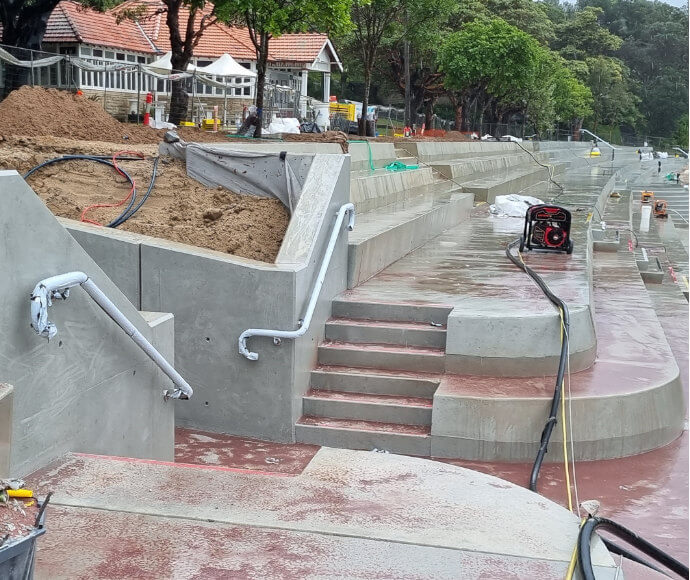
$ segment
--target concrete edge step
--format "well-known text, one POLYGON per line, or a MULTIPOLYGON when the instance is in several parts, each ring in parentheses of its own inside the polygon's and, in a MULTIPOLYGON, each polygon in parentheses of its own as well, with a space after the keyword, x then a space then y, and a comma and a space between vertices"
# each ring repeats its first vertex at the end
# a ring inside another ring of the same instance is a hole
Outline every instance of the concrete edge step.
POLYGON ((348 367, 337 367, 319 366, 311 372, 311 387, 321 391, 330 390, 341 392, 350 392, 389 395, 395 395, 432 398, 440 383, 440 376, 420 374, 411 372, 395 374, 391 371, 384 371, 376 369, 356 369, 348 367))
POLYGON ((473 193, 468 192, 453 193, 447 203, 439 203, 416 215, 405 218, 393 225, 385 224, 379 230, 369 233, 365 238, 348 241, 348 288, 353 288, 372 277, 388 266, 448 229, 468 219, 475 201, 473 193))
POLYGON ((429 323, 409 322, 401 322, 371 321, 351 319, 332 319, 326 322, 325 338, 328 340, 355 343, 375 343, 411 346, 426 346, 444 349, 446 341, 446 328, 436 327, 429 323))
POLYGON ((430 427, 424 426, 417 426, 381 423, 376 422, 303 416, 295 425, 295 439, 299 442, 339 448, 372 450, 379 449, 394 453, 424 456, 429 456, 431 449, 430 427))
POLYGON ((405 347, 382 344, 364 344, 326 342, 318 346, 318 364, 354 366, 365 368, 372 368, 429 372, 443 372, 445 368, 445 353, 443 349, 423 347, 405 347))
POLYGON ((417 304, 361 301, 356 299, 348 299, 346 294, 332 301, 332 317, 378 321, 392 321, 428 323, 432 322, 446 326, 448 317, 454 307, 437 304, 417 304))
POLYGON ((413 397, 333 391, 320 391, 312 389, 303 398, 303 414, 311 416, 411 425, 431 426, 432 400, 418 397, 413 397))

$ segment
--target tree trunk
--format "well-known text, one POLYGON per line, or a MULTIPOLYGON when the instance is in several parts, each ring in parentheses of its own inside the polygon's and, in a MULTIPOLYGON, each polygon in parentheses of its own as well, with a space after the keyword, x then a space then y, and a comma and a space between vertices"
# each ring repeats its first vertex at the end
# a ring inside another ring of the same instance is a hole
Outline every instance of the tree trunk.
MULTIPOLYGON (((171 53, 171 65, 174 72, 185 72, 192 56, 191 38, 183 42, 180 32, 180 25, 179 16, 180 2, 167 3, 166 22, 170 33, 171 53)), ((189 99, 186 87, 186 79, 172 82, 171 94, 168 121, 177 125, 186 118, 189 99)), ((193 21, 196 13, 190 13, 189 18, 193 21)))
MULTIPOLYGON (((186 83, 187 79, 184 79, 176 81, 172 81, 172 85, 168 122, 178 125, 186 119, 189 102, 189 97, 187 92, 186 83)), ((171 64, 174 71, 186 71, 189 61, 189 57, 185 57, 184 53, 176 55, 174 51, 171 58, 171 64)))
MULTIPOLYGON (((267 67, 268 49, 269 39, 267 34, 262 34, 257 64, 256 102, 258 124, 254 133, 254 138, 260 138, 262 134, 264 99, 267 67)), ((300 95, 301 98, 307 95, 300 95)))
POLYGON ((371 65, 365 64, 364 77, 364 90, 362 106, 362 112, 358 126, 358 136, 366 136, 366 124, 367 111, 369 104, 369 99, 371 79, 371 72, 373 67, 371 65))
POLYGON ((428 98, 425 103, 425 125, 427 129, 433 129, 433 120, 434 112, 435 98, 428 98))

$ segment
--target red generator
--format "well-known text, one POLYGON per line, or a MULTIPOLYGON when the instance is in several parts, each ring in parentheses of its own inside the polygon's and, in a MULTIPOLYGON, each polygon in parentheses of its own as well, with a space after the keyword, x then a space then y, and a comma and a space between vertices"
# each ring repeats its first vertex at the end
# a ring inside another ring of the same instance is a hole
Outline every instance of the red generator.
POLYGON ((564 208, 554 205, 540 204, 529 207, 526 214, 523 234, 520 239, 520 252, 525 249, 532 250, 539 250, 572 253, 574 245, 570 236, 571 228, 571 213, 564 208))

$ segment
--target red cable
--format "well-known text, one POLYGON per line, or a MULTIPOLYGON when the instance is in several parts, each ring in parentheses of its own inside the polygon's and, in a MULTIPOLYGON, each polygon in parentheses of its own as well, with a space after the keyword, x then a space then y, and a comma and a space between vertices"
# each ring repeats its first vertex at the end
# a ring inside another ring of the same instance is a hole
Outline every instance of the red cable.
MULTIPOLYGON (((119 207, 128 201, 133 194, 136 188, 136 183, 134 179, 128 195, 124 199, 117 203, 111 204, 94 204, 86 207, 82 212, 80 217, 80 221, 99 226, 103 226, 103 224, 85 218, 85 214, 89 211, 96 208, 113 207, 119 207)), ((117 164, 117 157, 125 154, 137 156, 144 159, 145 155, 139 152, 129 151, 119 151, 114 153, 112 159, 114 167, 118 174, 124 177, 125 176, 117 164)))

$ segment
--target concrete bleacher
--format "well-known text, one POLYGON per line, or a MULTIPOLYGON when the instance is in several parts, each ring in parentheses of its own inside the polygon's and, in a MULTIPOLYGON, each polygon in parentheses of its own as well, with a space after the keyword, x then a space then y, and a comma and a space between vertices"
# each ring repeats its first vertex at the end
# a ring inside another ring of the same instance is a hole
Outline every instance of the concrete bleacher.
MULTIPOLYGON (((358 448, 382 448, 401 453, 484 460, 528 460, 534 457, 553 392, 553 382, 560 348, 558 314, 532 281, 505 258, 504 245, 521 233, 522 219, 491 218, 484 207, 394 262, 396 252, 385 253, 385 247, 398 245, 396 234, 370 254, 377 261, 367 271, 383 270, 368 280, 352 268, 363 262, 350 255, 348 292, 335 300, 309 393, 303 398, 303 414, 295 427, 298 441, 358 448)), ((599 218, 630 222, 629 197, 606 206, 619 169, 635 160, 631 151, 620 151, 616 168, 610 159, 587 159, 588 145, 545 147, 539 158, 554 165, 564 191, 545 182, 548 172, 525 153, 516 154, 511 143, 404 143, 404 150, 447 172, 466 171, 467 183, 483 183, 503 193, 523 191, 568 206, 573 212, 574 255, 529 255, 525 257, 569 305, 571 315, 570 362, 573 414, 580 419, 574 433, 576 458, 597 459, 635 454, 667 444, 682 431, 683 405, 677 366, 647 298, 634 259, 618 236, 608 248, 610 232, 597 231, 599 218), (655 353, 648 363, 640 364, 636 354, 642 341, 655 353), (504 153, 508 170, 491 174, 504 153), (635 333, 628 322, 620 329, 618 320, 640 322, 635 333), (637 299, 634 305, 619 297, 632 292, 637 299)), ((373 221, 400 231, 406 216, 403 206, 389 206, 385 220, 379 207, 371 213, 373 221)), ((555 443, 550 460, 560 457, 555 443)), ((368 236, 366 219, 359 236, 368 236)))

